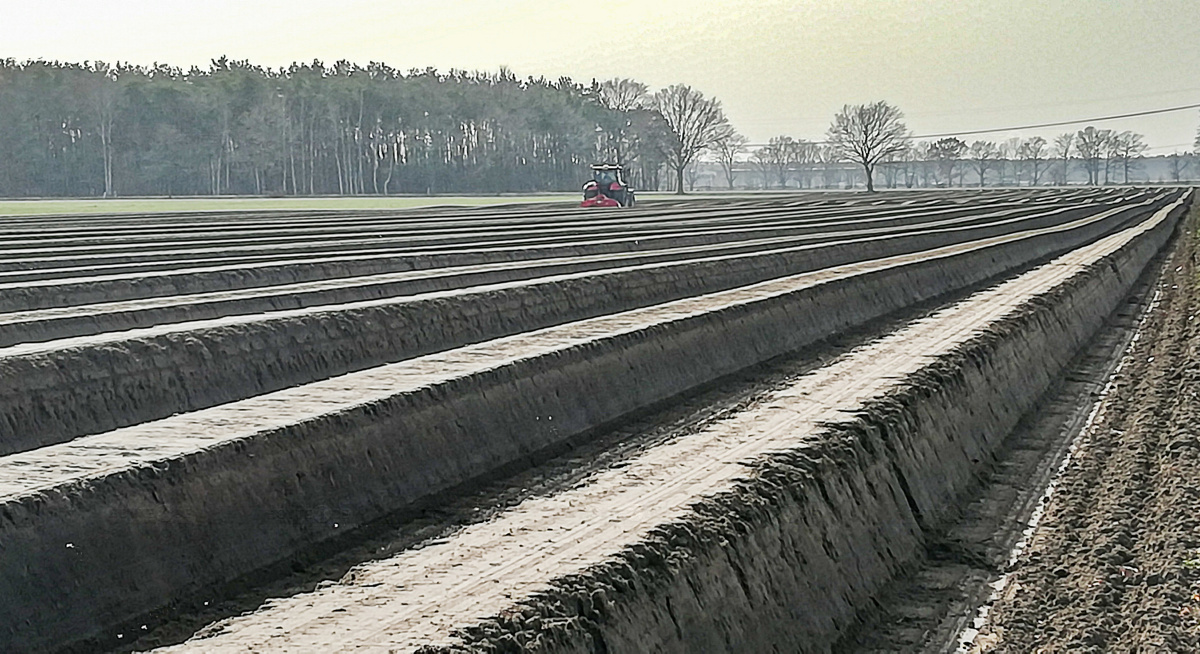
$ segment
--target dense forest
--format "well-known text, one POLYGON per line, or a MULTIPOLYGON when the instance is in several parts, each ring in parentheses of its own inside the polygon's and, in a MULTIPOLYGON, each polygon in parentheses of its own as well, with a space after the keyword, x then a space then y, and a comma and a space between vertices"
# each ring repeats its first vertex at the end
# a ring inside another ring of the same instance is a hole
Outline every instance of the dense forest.
POLYGON ((295 64, 285 69, 271 69, 221 57, 209 69, 0 60, 0 197, 259 194, 263 195, 481 193, 577 189, 592 162, 605 160, 625 162, 635 185, 653 188, 678 141, 644 85, 626 79, 581 84, 568 79, 519 79, 505 69, 495 74, 425 69, 404 72, 376 63, 364 67, 346 62, 295 64))

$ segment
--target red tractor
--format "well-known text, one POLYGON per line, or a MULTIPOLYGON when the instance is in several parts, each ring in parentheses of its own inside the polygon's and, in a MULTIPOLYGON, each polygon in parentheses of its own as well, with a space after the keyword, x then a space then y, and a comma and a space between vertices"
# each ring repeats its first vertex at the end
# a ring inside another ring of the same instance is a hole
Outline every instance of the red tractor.
POLYGON ((620 165, 608 164, 593 164, 591 168, 593 172, 593 179, 585 183, 583 187, 583 200, 580 206, 585 208, 598 207, 632 207, 635 203, 635 193, 625 182, 622 176, 623 169, 620 165))

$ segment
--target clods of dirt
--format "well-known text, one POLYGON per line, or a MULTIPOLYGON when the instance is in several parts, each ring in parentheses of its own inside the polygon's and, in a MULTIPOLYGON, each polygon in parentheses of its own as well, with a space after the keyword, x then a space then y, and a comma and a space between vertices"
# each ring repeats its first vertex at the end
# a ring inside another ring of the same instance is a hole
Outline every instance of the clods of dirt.
POLYGON ((996 602, 973 651, 982 654, 1045 652, 1200 652, 1200 437, 1200 322, 1193 318, 1200 313, 1200 234, 1200 212, 1194 209, 1158 287, 1161 297, 1115 379, 1098 421, 1085 434, 1081 447, 1066 470, 1026 553, 1017 561, 1007 592, 996 602))

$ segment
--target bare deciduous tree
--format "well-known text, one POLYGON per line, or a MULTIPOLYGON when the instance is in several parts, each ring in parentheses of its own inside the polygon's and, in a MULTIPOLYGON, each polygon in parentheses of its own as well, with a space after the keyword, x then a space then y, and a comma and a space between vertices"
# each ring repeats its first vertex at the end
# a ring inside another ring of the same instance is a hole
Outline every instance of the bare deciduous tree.
POLYGON ((1191 161, 1182 154, 1178 152, 1174 152, 1168 159, 1169 172, 1172 181, 1179 183, 1183 178, 1184 174, 1190 165, 1191 161))
POLYGON ((759 165, 764 169, 764 182, 766 187, 770 187, 770 179, 774 179, 780 188, 786 188, 789 175, 794 165, 798 160, 798 153, 797 142, 790 136, 777 136, 771 138, 768 145, 760 147, 758 154, 759 165), (771 178, 766 177, 767 173, 771 174, 771 178))
POLYGON ((611 157, 614 163, 627 164, 628 152, 634 148, 630 145, 633 129, 633 113, 646 108, 649 101, 648 88, 645 84, 626 78, 620 78, 594 83, 594 91, 600 104, 610 110, 599 122, 602 131, 603 147, 606 157, 611 157))
POLYGON ((820 145, 804 139, 797 139, 793 146, 793 161, 799 175, 798 184, 801 188, 812 186, 812 178, 816 167, 821 161, 820 145))
POLYGON ((676 173, 676 193, 684 194, 684 181, 685 169, 703 151, 712 147, 728 123, 719 100, 706 98, 702 93, 686 85, 672 85, 654 94, 654 104, 676 138, 668 149, 666 165, 676 173))
POLYGON ((814 153, 815 161, 820 164, 822 168, 822 179, 824 188, 833 188, 837 174, 835 169, 840 159, 836 149, 832 146, 827 144, 816 146, 814 153))
POLYGON ((946 137, 929 144, 929 156, 938 163, 938 169, 946 178, 946 187, 952 186, 954 169, 958 162, 969 147, 962 140, 952 137, 946 137))
POLYGON ((1119 144, 1120 143, 1118 134, 1113 130, 1101 130, 1104 136, 1102 144, 1102 148, 1104 163, 1104 175, 1103 181, 1106 186, 1112 181, 1114 167, 1118 158, 1119 144))
POLYGON ((907 158, 908 148, 898 153, 894 153, 885 158, 880 162, 879 169, 883 175, 883 182, 886 188, 896 188, 902 174, 904 165, 904 160, 907 158))
POLYGON ((724 171, 729 189, 734 189, 734 167, 738 156, 745 151, 748 139, 739 133, 731 126, 727 126, 721 132, 715 141, 711 149, 724 171))
POLYGON ((1039 183, 1041 170, 1040 169, 1040 164, 1045 157, 1047 144, 1046 140, 1039 136, 1028 139, 1021 143, 1018 153, 1019 158, 1030 167, 1030 186, 1037 186, 1039 183))
POLYGON ((627 78, 621 78, 607 80, 598 84, 598 96, 602 105, 615 111, 626 112, 645 108, 649 98, 647 85, 627 78))
POLYGON ((1129 131, 1124 131, 1112 136, 1112 150, 1113 156, 1119 164, 1123 173, 1122 182, 1128 184, 1131 171, 1139 165, 1141 156, 1148 148, 1143 135, 1129 131))
POLYGON ((1022 140, 1018 137, 1011 137, 998 145, 999 155, 998 153, 997 169, 1000 178, 999 182, 1002 186, 1008 182, 1010 175, 1014 185, 1020 186, 1022 162, 1021 152, 1022 140))
POLYGON ((971 144, 969 151, 969 159, 979 178, 979 187, 984 187, 986 171, 995 168, 998 162, 999 150, 994 142, 986 141, 976 141, 971 144))
POLYGON ((771 153, 765 146, 755 149, 750 156, 749 161, 762 177, 762 189, 770 189, 771 171, 771 153))
POLYGON ((1098 130, 1091 125, 1076 133, 1075 146, 1077 151, 1088 175, 1088 183, 1093 186, 1100 183, 1100 166, 1110 139, 1111 134, 1110 130, 1098 130))
POLYGON ((921 141, 908 149, 905 164, 905 186, 911 188, 918 185, 929 186, 930 145, 929 141, 921 141))
POLYGON ((842 158, 862 166, 865 175, 867 191, 874 192, 873 172, 878 163, 889 157, 902 153, 908 146, 909 131, 903 121, 903 113, 897 108, 883 101, 861 105, 847 105, 836 115, 828 131, 828 140, 842 158))
POLYGON ((1069 131, 1061 134, 1055 138, 1053 156, 1061 161, 1061 165, 1057 168, 1056 179, 1056 183, 1061 186, 1066 184, 1070 169, 1070 159, 1074 144, 1075 135, 1069 131))

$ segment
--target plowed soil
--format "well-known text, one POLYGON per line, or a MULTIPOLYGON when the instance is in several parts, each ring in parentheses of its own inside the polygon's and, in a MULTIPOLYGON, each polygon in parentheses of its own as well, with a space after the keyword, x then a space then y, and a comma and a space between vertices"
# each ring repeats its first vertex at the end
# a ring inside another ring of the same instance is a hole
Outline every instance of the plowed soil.
POLYGON ((1044 652, 1200 652, 1200 396, 1200 239, 1197 235, 1200 212, 1193 210, 1159 285, 1159 299, 1116 375, 1093 423, 1084 433, 1078 448, 1047 505, 1045 515, 1015 567, 1007 587, 992 608, 989 621, 975 641, 974 652, 990 654, 1044 652))
MULTIPOLYGON (((473 650, 595 643, 594 651, 817 651, 874 612, 894 630, 867 625, 854 653, 912 651, 935 630, 953 643, 1003 573, 1017 570, 978 642, 981 651, 1029 651, 1061 584, 1064 610, 1079 596, 1116 611, 1135 585, 1184 594, 1161 605, 1188 634, 1200 543, 1183 542, 1192 524, 1179 523, 1172 541, 1138 532, 1163 512, 1187 512, 1196 445, 1170 430, 1189 424, 1192 329, 1196 235, 1164 247, 1190 194, 1171 189, 1014 191, 865 204, 859 199, 706 203, 600 218, 552 208, 402 215, 209 216, 182 226, 151 216, 100 222, 31 218, 0 226, 0 368, 19 383, 0 393, 0 463, 0 558, 22 563, 0 568, 0 651, 94 651, 178 644, 178 651, 473 650), (1078 434, 1085 446, 1054 501, 1078 501, 1052 510, 1024 560, 1008 563, 1033 509, 1078 434), (1104 386, 1128 350, 1119 384, 1104 386), (916 584, 888 583, 916 567, 916 584), (1090 413, 1104 387, 1104 410, 1090 413)), ((1078 625, 1104 622, 1081 609, 1061 620, 1064 637, 1045 651, 1105 650, 1132 627, 1122 613, 1099 640, 1078 625)), ((1141 649, 1199 651, 1178 636, 1141 649)))

